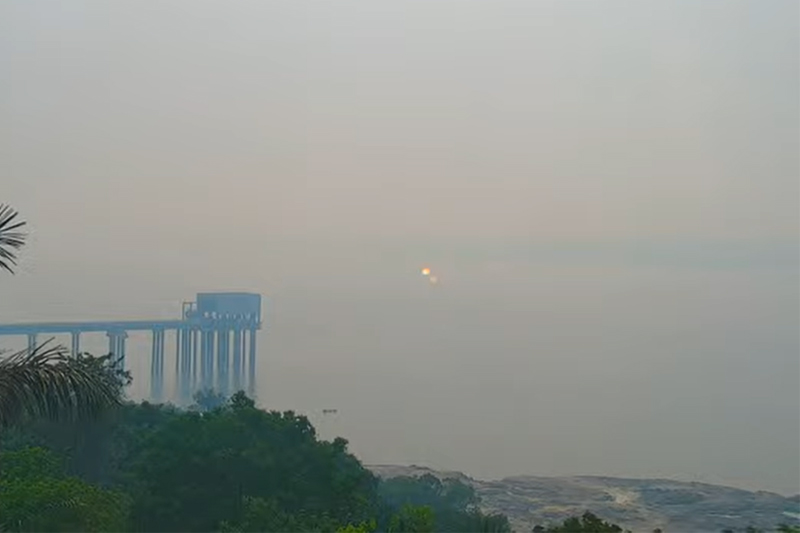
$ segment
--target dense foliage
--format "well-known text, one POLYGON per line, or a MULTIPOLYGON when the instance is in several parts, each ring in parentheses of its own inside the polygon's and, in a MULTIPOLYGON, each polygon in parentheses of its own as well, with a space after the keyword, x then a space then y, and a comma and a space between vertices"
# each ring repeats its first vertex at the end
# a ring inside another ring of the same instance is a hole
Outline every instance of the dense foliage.
MULTIPOLYGON (((411 523, 413 518, 418 523, 424 523, 429 520, 434 531, 441 532, 487 531, 496 532, 507 532, 511 531, 507 516, 496 514, 485 515, 478 508, 479 499, 472 487, 456 479, 441 480, 433 475, 427 474, 419 477, 397 477, 385 480, 379 486, 380 499, 392 510, 401 509, 395 516, 397 521, 407 516, 404 523, 411 523), (430 518, 424 519, 421 515, 422 508, 430 511, 430 518), (412 510, 416 510, 416 514, 411 516, 412 510)), ((409 531, 399 525, 397 531, 409 531)))
POLYGON ((506 518, 500 515, 485 515, 477 509, 478 500, 472 488, 455 480, 441 481, 431 476, 380 481, 348 452, 346 440, 321 441, 307 419, 292 412, 270 412, 258 409, 242 392, 221 404, 214 395, 202 394, 193 409, 181 410, 168 406, 130 403, 104 416, 74 424, 37 419, 2 433, 0 460, 0 511, 3 531, 155 531, 239 532, 344 531, 348 532, 511 531, 506 518))
POLYGON ((605 521, 590 512, 586 512, 580 517, 571 517, 565 520, 560 524, 548 527, 538 526, 533 529, 533 533, 622 533, 623 529, 619 526, 605 521))
POLYGON ((106 489, 88 483, 76 477, 65 475, 57 457, 47 450, 40 448, 25 448, 18 451, 0 453, 0 524, 4 531, 34 531, 39 532, 62 531, 120 531, 128 525, 128 498, 120 492, 106 489))

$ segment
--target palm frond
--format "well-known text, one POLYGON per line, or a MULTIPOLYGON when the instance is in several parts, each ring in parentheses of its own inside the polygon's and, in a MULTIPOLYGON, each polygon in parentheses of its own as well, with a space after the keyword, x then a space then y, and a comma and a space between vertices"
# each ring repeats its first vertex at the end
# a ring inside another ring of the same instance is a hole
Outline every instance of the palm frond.
POLYGON ((5 204, 0 204, 0 269, 12 273, 17 260, 16 252, 25 244, 26 234, 20 230, 27 222, 18 219, 18 212, 11 207, 5 204))
POLYGON ((49 347, 45 343, 30 349, 22 350, 0 361, 0 427, 14 425, 29 416, 58 420, 63 419, 75 420, 79 418, 95 416, 104 409, 121 403, 119 384, 112 379, 111 374, 100 366, 83 364, 81 360, 69 357, 69 352, 62 346, 49 347))

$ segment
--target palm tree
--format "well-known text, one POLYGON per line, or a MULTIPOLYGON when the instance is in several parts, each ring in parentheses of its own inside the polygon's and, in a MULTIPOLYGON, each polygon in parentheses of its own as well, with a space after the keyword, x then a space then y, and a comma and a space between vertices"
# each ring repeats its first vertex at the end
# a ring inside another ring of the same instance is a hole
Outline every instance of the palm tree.
MULTIPOLYGON (((72 419, 96 414, 105 408, 119 404, 121 400, 121 387, 118 375, 101 360, 75 356, 71 358, 68 351, 62 346, 48 347, 49 342, 17 352, 0 361, 0 427, 15 424, 29 416, 53 419, 72 419)), ((20 230, 26 223, 18 219, 18 212, 7 205, 0 203, 0 269, 13 274, 13 268, 16 264, 16 253, 25 243, 26 235, 20 230)))
POLYGON ((106 408, 120 403, 121 383, 105 365, 93 364, 94 358, 72 357, 63 346, 48 347, 48 342, 30 349, 22 350, 0 361, 0 428, 14 425, 30 417, 57 420, 71 420, 95 416, 106 408))
POLYGON ((25 243, 26 234, 19 230, 25 226, 25 222, 17 219, 18 215, 17 211, 5 204, 0 204, 0 270, 4 270, 13 274, 13 268, 16 264, 16 253, 25 243))

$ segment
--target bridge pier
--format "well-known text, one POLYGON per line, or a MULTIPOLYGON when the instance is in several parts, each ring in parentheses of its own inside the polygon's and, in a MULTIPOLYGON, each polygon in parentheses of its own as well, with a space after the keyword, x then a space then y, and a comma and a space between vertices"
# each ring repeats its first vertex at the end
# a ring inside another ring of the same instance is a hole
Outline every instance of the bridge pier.
POLYGON ((71 352, 73 357, 77 357, 80 352, 80 332, 74 330, 71 334, 71 352))
POLYGON ((197 389, 198 375, 198 367, 199 337, 200 331, 193 327, 190 331, 191 345, 189 372, 189 382, 192 396, 197 389))
POLYGON ((121 369, 125 370, 125 358, 126 352, 125 340, 128 336, 126 331, 108 331, 107 335, 109 339, 109 353, 112 354, 114 360, 119 365, 121 369))
POLYGON ((151 372, 151 398, 156 402, 161 402, 163 395, 163 380, 164 358, 164 347, 165 331, 162 329, 153 329, 152 332, 151 372))
POLYGON ((175 393, 180 398, 183 394, 182 375, 183 371, 184 347, 184 330, 181 328, 176 330, 176 345, 175 368, 175 393))
POLYGON ((201 389, 206 390, 213 387, 214 340, 214 331, 210 329, 204 329, 201 334, 201 340, 200 383, 201 389))
POLYGON ((180 358, 179 371, 177 375, 177 390, 179 397, 182 402, 187 403, 191 400, 192 395, 190 378, 191 374, 191 353, 192 348, 191 333, 189 327, 184 327, 179 330, 180 358))
POLYGON ((221 329, 217 331, 218 342, 217 361, 217 372, 216 379, 218 392, 228 397, 229 392, 229 357, 230 339, 229 330, 225 329, 221 329))
POLYGON ((256 380, 256 357, 257 347, 256 349, 257 331, 255 328, 251 328, 249 334, 250 340, 249 349, 248 376, 247 391, 249 396, 253 398, 255 394, 256 380))
POLYGON ((233 380, 232 392, 237 392, 241 389, 242 367, 244 360, 243 348, 242 344, 243 340, 243 331, 239 328, 235 328, 233 335, 233 357, 232 382, 233 380))
POLYGON ((239 385, 238 389, 247 392, 246 366, 248 353, 248 338, 246 329, 242 329, 242 338, 241 359, 239 371, 239 377, 238 379, 239 385))

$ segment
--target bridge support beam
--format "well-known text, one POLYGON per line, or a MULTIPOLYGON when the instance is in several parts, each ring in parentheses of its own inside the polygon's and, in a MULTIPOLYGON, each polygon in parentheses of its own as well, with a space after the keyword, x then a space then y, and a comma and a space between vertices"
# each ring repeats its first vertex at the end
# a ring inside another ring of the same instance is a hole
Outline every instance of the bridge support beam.
POLYGON ((160 402, 163 397, 163 381, 164 359, 164 345, 165 333, 163 329, 154 329, 152 333, 151 372, 151 397, 153 401, 160 402))
POLYGON ((257 332, 256 328, 251 328, 249 335, 250 339, 249 348, 248 375, 247 389, 248 395, 253 399, 255 395, 256 385, 256 374, 257 332))
POLYGON ((181 382, 181 399, 183 403, 187 404, 191 402, 193 393, 194 383, 193 374, 194 376, 194 361, 196 353, 196 339, 195 330, 190 327, 183 328, 183 340, 181 382))
POLYGON ((192 328, 190 331, 190 344, 189 367, 189 384, 190 394, 193 396, 197 389, 198 367, 198 360, 199 330, 192 328))
POLYGON ((27 337, 28 347, 28 351, 31 352, 36 348, 37 339, 37 335, 35 334, 28 334, 27 337))
POLYGON ((113 355, 113 359, 123 371, 125 368, 125 360, 126 350, 125 341, 128 335, 126 331, 111 331, 106 333, 109 339, 109 353, 113 355))
POLYGON ((202 331, 200 375, 201 389, 206 390, 211 389, 213 385, 214 347, 214 330, 207 329, 202 331))
POLYGON ((218 348, 217 346, 217 372, 216 379, 218 392, 227 397, 229 393, 229 357, 230 339, 229 330, 225 329, 221 329, 217 331, 218 348))
POLYGON ((180 390, 180 375, 181 345, 181 329, 175 329, 175 345, 174 372, 175 386, 173 394, 178 394, 180 390))
POLYGON ((189 342, 189 333, 187 328, 183 327, 178 330, 178 356, 176 378, 176 392, 180 401, 185 402, 189 399, 188 380, 188 373, 187 368, 188 364, 189 342))
POLYGON ((71 334, 71 353, 73 357, 77 357, 80 352, 80 331, 73 331, 71 334))
POLYGON ((238 392, 242 387, 243 367, 244 359, 243 348, 242 344, 244 335, 241 329, 238 328, 234 330, 233 339, 233 360, 232 379, 233 383, 232 392, 238 392))

